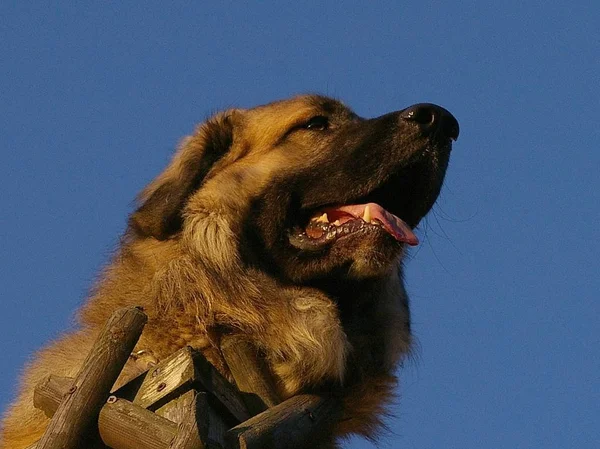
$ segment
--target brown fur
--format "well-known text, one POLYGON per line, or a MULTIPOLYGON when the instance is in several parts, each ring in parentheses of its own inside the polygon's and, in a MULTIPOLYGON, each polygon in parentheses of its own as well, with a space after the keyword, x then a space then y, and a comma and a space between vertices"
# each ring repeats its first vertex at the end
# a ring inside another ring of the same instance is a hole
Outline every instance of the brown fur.
MULTIPOLYGON (((160 360, 187 344, 199 348, 218 369, 228 375, 219 351, 219 337, 225 332, 243 334, 261 350, 277 380, 281 395, 287 397, 302 391, 325 389, 338 392, 345 404, 344 418, 332 430, 336 436, 355 432, 374 437, 395 387, 394 368, 410 347, 409 310, 401 274, 401 259, 405 247, 380 229, 344 238, 324 250, 308 251, 289 245, 288 230, 320 207, 366 200, 380 203, 414 227, 432 205, 440 189, 449 155, 450 137, 442 132, 433 132, 422 123, 402 116, 402 111, 371 120, 363 120, 337 101, 318 96, 302 96, 247 110, 228 110, 201 124, 192 136, 184 140, 170 165, 139 195, 140 208, 133 213, 123 243, 79 314, 80 327, 42 350, 26 369, 18 399, 5 416, 0 440, 6 448, 21 449, 39 439, 48 421, 32 404, 33 386, 48 373, 74 377, 100 327, 115 309, 130 305, 142 305, 150 319, 135 350, 144 349, 160 360), (324 128, 305 125, 315 116, 328 118, 324 128)), ((122 379, 137 373, 135 363, 128 363, 122 379)))

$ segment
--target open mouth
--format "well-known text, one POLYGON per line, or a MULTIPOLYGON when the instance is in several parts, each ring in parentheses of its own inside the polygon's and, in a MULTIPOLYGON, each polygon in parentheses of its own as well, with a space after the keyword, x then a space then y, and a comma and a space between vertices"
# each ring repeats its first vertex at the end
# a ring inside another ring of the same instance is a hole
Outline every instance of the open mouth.
POLYGON ((398 242, 413 246, 418 245, 418 239, 407 223, 378 204, 373 202, 364 204, 347 205, 336 207, 328 207, 320 209, 312 215, 305 226, 295 228, 290 234, 290 242, 298 248, 308 250, 317 250, 347 236, 376 231, 384 231, 398 242))

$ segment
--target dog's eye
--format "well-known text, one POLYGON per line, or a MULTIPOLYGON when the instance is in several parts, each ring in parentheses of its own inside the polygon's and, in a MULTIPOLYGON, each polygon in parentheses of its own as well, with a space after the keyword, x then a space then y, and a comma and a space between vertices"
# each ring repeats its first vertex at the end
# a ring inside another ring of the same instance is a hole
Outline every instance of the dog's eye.
POLYGON ((301 127, 304 129, 314 130, 316 131, 327 130, 329 127, 329 121, 327 117, 323 116, 314 116, 301 127))

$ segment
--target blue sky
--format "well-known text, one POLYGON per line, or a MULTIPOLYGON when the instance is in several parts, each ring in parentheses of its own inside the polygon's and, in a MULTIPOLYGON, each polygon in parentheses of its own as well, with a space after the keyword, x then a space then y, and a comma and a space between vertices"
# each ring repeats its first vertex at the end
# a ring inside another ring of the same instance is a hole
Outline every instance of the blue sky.
MULTIPOLYGON (((318 92, 339 97, 363 116, 375 116, 419 102, 435 102, 452 111, 461 123, 461 135, 453 151, 447 181, 436 207, 418 231, 423 243, 412 252, 406 269, 417 342, 416 356, 401 369, 401 401, 390 424, 393 433, 382 440, 383 448, 600 448, 600 284, 597 258, 600 253, 600 124, 600 7, 594 2, 443 2, 255 2, 221 2, 217 3, 173 3, 3 2, 0 6, 0 184, 0 255, 2 375, 0 379, 0 411, 12 397, 18 371, 34 350, 72 324, 73 314, 100 268, 115 247, 136 193, 165 165, 177 141, 211 113, 229 106, 247 107, 303 92, 318 92)), ((353 438, 348 448, 372 448, 370 443, 353 438)))

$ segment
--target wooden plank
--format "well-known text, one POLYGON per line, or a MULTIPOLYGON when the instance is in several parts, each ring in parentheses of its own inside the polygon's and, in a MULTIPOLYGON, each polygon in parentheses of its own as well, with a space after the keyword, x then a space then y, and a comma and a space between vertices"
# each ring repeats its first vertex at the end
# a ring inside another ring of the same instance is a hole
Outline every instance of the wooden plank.
POLYGON ((61 403, 64 396, 66 395, 73 384, 75 378, 50 375, 37 384, 34 390, 33 402, 35 407, 43 411, 48 418, 52 418, 61 403))
POLYGON ((231 426, 224 421, 221 412, 222 408, 215 408, 209 393, 192 390, 169 402, 157 410, 156 413, 179 424, 177 436, 171 444, 170 449, 194 449, 198 447, 209 449, 221 449, 225 447, 225 434, 231 426))
MULTIPOLYGON (((220 441, 212 435, 213 439, 222 444, 202 445, 201 441, 209 438, 208 425, 210 413, 206 399, 207 393, 200 393, 196 402, 197 391, 192 390, 158 409, 156 414, 149 411, 145 413, 140 411, 140 406, 130 407, 130 402, 111 396, 107 404, 101 408, 98 426, 100 435, 106 444, 114 444, 116 449, 126 449, 130 447, 138 449, 155 449, 159 448, 180 449, 209 449, 222 447, 226 428, 219 428, 220 441), (138 434, 141 430, 157 440, 147 443, 145 434, 140 438, 138 434), (181 427, 175 431, 176 438, 171 430, 177 429, 177 423, 181 427), (160 420, 153 419, 152 415, 160 416, 160 420), (117 401, 120 401, 118 406, 113 406, 117 401)), ((43 410, 48 416, 52 416, 52 410, 56 410, 73 382, 72 378, 55 376, 51 375, 37 386, 34 395, 39 408, 43 410)), ((27 449, 35 449, 35 444, 27 449)))
POLYGON ((229 430, 230 426, 226 424, 218 410, 216 409, 209 403, 208 414, 206 417, 208 424, 207 447, 210 449, 220 449, 226 447, 226 439, 225 441, 226 432, 229 430))
POLYGON ((137 341, 147 320, 147 316, 138 308, 133 307, 117 310, 104 326, 67 394, 63 399, 55 413, 36 449, 77 449, 84 437, 97 432, 97 421, 98 415, 109 394, 111 388, 118 377, 137 341))
MULTIPOLYGON (((225 415, 230 418, 224 419, 223 414, 224 406, 216 400, 209 401, 209 393, 200 392, 198 398, 204 405, 196 404, 194 409, 193 400, 198 391, 193 389, 176 397, 157 408, 156 414, 173 422, 184 425, 186 419, 193 419, 187 414, 191 407, 194 411, 198 432, 207 449, 218 449, 225 446, 224 436, 226 431, 240 421, 231 422, 234 418, 230 412, 225 415)), ((57 409, 63 397, 67 392, 73 382, 73 378, 50 376, 37 386, 34 395, 35 401, 42 410, 49 416, 57 409)), ((101 434, 109 438, 113 430, 103 427, 107 424, 105 418, 99 425, 101 434)), ((192 444, 193 435, 178 434, 179 438, 183 438, 184 444, 192 444)), ((214 386, 213 391, 222 391, 219 386, 214 386)), ((101 413, 106 416, 107 411, 103 408, 101 413)), ((237 400, 242 408, 241 399, 237 400)), ((228 383, 228 389, 234 389, 228 383)), ((216 379, 226 380, 220 376, 216 379)), ((191 426, 188 421, 186 426, 191 426)), ((247 416, 247 411, 243 410, 247 416)))
POLYGON ((222 353, 240 391, 250 394, 255 396, 246 396, 245 401, 249 411, 253 414, 259 413, 281 402, 275 388, 270 374, 259 357, 256 348, 249 342, 242 337, 232 335, 222 337, 221 346, 222 353))
POLYGON ((167 413, 173 409, 177 410, 175 420, 171 419, 179 424, 177 435, 170 444, 169 449, 205 449, 208 435, 209 403, 208 405, 207 393, 203 392, 198 393, 192 390, 182 396, 175 401, 172 401, 156 413, 165 412, 165 409, 172 408, 167 413), (180 411, 185 411, 184 415, 180 417, 180 411))
MULTIPOLYGON (((219 449, 225 447, 225 433, 231 426, 232 413, 227 413, 228 419, 223 419, 223 404, 217 407, 210 402, 219 402, 214 400, 210 401, 206 392, 198 393, 193 389, 174 398, 157 409, 156 414, 184 427, 192 426, 193 419, 196 419, 197 433, 200 437, 200 441, 205 441, 206 449, 219 449), (194 410, 194 418, 188 415, 190 409, 194 410), (197 404, 193 404, 197 393, 198 399, 197 404)), ((42 410, 49 416, 57 409, 63 397, 67 392, 73 382, 72 378, 66 377, 50 376, 37 386, 34 395, 35 401, 42 410)), ((100 433, 109 440, 113 432, 111 428, 105 427, 120 417, 110 417, 115 413, 114 408, 104 409, 105 405, 101 412, 103 418, 99 424, 100 433)), ((185 434, 186 428, 176 435, 183 441, 176 444, 194 444, 194 435, 185 434)), ((124 430, 117 427, 117 432, 131 432, 136 435, 135 430, 124 430)), ((144 424, 145 427, 152 426, 152 422, 144 424)), ((214 391, 219 391, 219 387, 215 387, 214 391)))
POLYGON ((338 420, 341 409, 340 402, 334 398, 306 394, 292 397, 280 404, 270 408, 227 432, 226 438, 230 448, 241 449, 295 449, 313 447, 318 438, 323 438, 329 430, 332 424, 338 420))
POLYGON ((199 381, 202 387, 216 398, 232 416, 238 423, 248 420, 252 415, 248 409, 243 395, 208 362, 199 352, 194 352, 194 364, 199 381))
POLYGON ((194 407, 197 395, 202 395, 203 398, 206 397, 207 392, 199 392, 193 389, 192 389, 172 399, 154 411, 157 414, 177 424, 184 422, 188 417, 191 408, 194 407))
POLYGON ((189 347, 185 347, 162 361, 156 366, 147 371, 139 389, 135 394, 132 401, 135 404, 148 409, 179 388, 194 381, 196 376, 192 354, 192 349, 189 347))
MULTIPOLYGON (((126 400, 111 396, 100 412, 98 423, 100 436, 104 444, 110 447, 118 449, 169 449, 171 443, 177 435, 177 424, 155 414, 126 400)), ((200 447, 192 449, 203 449, 200 447)))
POLYGON ((190 347, 185 347, 173 354, 113 393, 115 396, 125 398, 140 406, 154 410, 160 407, 175 397, 195 388, 211 392, 238 423, 245 421, 251 416, 240 393, 197 351, 190 347))

